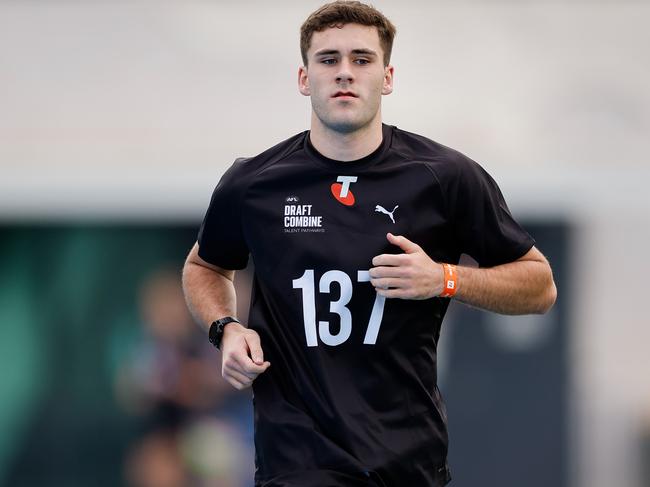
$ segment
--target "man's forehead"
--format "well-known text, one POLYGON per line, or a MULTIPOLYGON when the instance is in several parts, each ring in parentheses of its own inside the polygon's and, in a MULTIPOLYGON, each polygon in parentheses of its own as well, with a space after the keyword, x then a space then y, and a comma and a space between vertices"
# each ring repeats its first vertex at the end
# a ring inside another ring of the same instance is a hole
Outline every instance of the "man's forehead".
POLYGON ((348 52, 353 50, 368 49, 375 51, 379 53, 381 48, 378 31, 375 26, 367 26, 353 23, 345 24, 341 27, 332 27, 319 31, 313 33, 308 53, 313 54, 317 51, 324 50, 335 50, 343 52, 348 52))

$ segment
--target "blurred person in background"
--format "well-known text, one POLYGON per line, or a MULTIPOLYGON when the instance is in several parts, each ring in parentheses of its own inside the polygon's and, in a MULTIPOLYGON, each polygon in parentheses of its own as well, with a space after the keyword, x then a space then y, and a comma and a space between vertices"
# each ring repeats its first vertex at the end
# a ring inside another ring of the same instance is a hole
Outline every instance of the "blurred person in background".
POLYGON ((151 417, 159 418, 165 423, 182 421, 184 415, 208 410, 232 395, 220 380, 211 373, 214 361, 200 338, 183 301, 182 292, 177 282, 176 273, 167 269, 162 269, 145 278, 139 294, 139 307, 142 320, 142 328, 138 338, 131 344, 128 356, 116 374, 116 393, 125 409, 135 412, 145 412, 151 417))
POLYGON ((251 485, 251 475, 243 474, 241 468, 246 456, 245 451, 246 446, 241 439, 241 434, 231 423, 203 416, 185 424, 177 430, 160 427, 149 432, 131 446, 128 452, 125 463, 125 480, 130 487, 241 487, 251 485))
POLYGON ((530 236, 513 218, 496 183, 479 165, 457 152, 428 139, 381 123, 381 97, 393 92, 393 68, 389 63, 395 28, 380 12, 359 2, 333 2, 315 11, 301 27, 301 50, 304 64, 299 70, 299 91, 312 99, 311 130, 298 134, 255 157, 237 160, 216 186, 195 246, 187 258, 183 279, 186 296, 195 317, 208 331, 210 341, 222 351, 223 376, 237 389, 254 386, 257 487, 391 486, 442 486, 448 483, 446 412, 436 381, 436 348, 442 322, 451 297, 476 307, 507 314, 544 313, 554 304, 556 291, 550 267, 530 236), (247 328, 234 317, 236 298, 233 283, 235 271, 246 267, 250 253, 255 263, 254 293, 247 328), (474 258, 482 268, 455 266, 464 252, 474 258))
POLYGON ((246 464, 250 461, 246 446, 252 435, 252 416, 249 406, 250 398, 228 386, 227 382, 213 371, 220 366, 210 348, 192 321, 186 307, 177 271, 163 268, 146 278, 139 294, 139 307, 143 325, 140 336, 128 346, 127 356, 123 357, 115 378, 115 392, 119 402, 126 411, 141 418, 144 432, 128 452, 125 473, 128 483, 134 487, 211 486, 235 487, 250 484, 252 473, 246 464), (196 451, 206 451, 203 456, 196 455, 196 451))

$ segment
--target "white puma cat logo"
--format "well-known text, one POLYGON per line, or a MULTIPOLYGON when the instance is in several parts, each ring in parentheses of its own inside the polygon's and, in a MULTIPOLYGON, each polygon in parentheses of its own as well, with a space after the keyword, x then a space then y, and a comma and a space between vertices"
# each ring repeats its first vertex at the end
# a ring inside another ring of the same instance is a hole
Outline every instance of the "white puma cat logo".
POLYGON ((377 212, 383 213, 389 216, 392 222, 395 223, 395 218, 394 220, 393 214, 398 207, 400 205, 396 205, 391 212, 387 211, 386 209, 379 205, 376 205, 375 210, 377 212))

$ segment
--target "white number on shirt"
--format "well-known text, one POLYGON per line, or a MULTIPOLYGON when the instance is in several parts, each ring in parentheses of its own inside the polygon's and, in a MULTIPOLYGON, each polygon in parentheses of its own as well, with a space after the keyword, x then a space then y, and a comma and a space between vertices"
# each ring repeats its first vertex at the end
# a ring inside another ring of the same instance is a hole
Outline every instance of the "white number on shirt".
MULTIPOLYGON (((340 329, 338 333, 332 335, 329 322, 325 321, 319 321, 317 334, 315 303, 315 282, 313 269, 307 269, 301 277, 293 280, 293 289, 302 289, 303 316, 306 340, 308 347, 318 346, 318 335, 325 345, 336 346, 342 344, 349 338, 352 330, 352 317, 347 305, 352 297, 353 287, 351 279, 345 272, 338 270, 331 270, 324 273, 319 282, 319 293, 330 293, 332 283, 336 282, 340 289, 340 296, 338 300, 330 302, 329 311, 340 316, 340 329)), ((384 310, 385 296, 376 295, 364 338, 364 344, 376 344, 384 310)), ((370 282, 369 271, 357 271, 357 282, 370 282)))

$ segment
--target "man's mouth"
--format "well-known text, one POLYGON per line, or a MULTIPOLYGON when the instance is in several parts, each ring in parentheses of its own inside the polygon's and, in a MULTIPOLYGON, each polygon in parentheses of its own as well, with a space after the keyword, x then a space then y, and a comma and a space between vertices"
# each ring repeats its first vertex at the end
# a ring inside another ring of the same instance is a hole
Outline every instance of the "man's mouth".
POLYGON ((355 98, 359 97, 354 93, 349 91, 338 91, 340 92, 336 92, 333 96, 333 98, 339 98, 348 97, 355 98))

